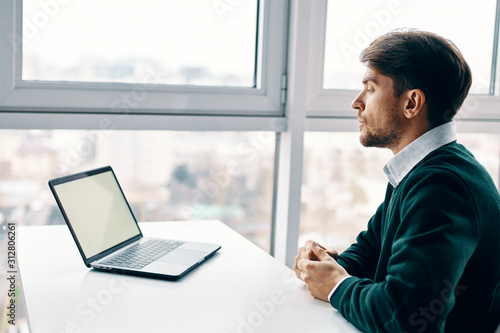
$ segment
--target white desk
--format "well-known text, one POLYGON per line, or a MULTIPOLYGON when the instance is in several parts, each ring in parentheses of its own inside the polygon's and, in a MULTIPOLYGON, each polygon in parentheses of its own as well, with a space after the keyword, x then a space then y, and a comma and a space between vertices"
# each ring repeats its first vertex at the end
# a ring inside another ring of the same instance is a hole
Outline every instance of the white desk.
POLYGON ((359 332, 327 303, 311 297, 301 281, 296 278, 292 270, 283 265, 218 220, 193 222, 152 222, 140 224, 144 235, 149 236, 218 243, 222 245, 221 250, 212 258, 180 280, 175 282, 101 272, 88 269, 83 262, 67 226, 22 227, 19 231, 18 258, 32 333, 115 332, 233 332, 242 333, 265 332, 359 332))

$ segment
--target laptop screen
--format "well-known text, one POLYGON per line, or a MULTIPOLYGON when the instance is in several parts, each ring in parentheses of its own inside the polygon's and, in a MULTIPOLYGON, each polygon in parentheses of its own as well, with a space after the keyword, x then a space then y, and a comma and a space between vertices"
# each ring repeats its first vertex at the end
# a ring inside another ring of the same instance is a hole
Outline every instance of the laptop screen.
POLYGON ((133 237, 141 233, 120 188, 111 170, 102 173, 98 173, 90 176, 54 185, 54 189, 57 195, 86 257, 89 258, 133 237))

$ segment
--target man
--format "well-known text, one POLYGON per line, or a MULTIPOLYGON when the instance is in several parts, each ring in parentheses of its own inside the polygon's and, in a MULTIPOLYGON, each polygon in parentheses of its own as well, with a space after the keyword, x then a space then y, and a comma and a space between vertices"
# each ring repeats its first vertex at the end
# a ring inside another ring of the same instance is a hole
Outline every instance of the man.
POLYGON ((363 80, 363 89, 351 104, 358 114, 361 142, 364 146, 390 148, 395 155, 384 168, 389 181, 384 201, 370 220, 366 230, 359 234, 355 243, 340 255, 311 241, 299 249, 294 268, 298 277, 303 280, 312 296, 328 302, 356 327, 365 332, 494 332, 500 321, 500 196, 490 176, 466 148, 456 142, 455 124, 452 119, 468 94, 472 79, 469 67, 454 44, 432 33, 411 30, 392 32, 376 39, 361 55, 360 59, 367 67, 363 80))

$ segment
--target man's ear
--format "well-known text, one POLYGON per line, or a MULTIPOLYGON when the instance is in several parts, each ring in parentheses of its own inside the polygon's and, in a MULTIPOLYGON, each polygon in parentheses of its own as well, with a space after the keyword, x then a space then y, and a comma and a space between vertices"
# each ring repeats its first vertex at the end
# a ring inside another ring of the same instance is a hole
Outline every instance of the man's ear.
POLYGON ((405 96, 404 114, 406 118, 410 119, 425 113, 425 109, 426 105, 425 100, 425 95, 422 90, 418 89, 411 89, 402 94, 406 95, 405 96))

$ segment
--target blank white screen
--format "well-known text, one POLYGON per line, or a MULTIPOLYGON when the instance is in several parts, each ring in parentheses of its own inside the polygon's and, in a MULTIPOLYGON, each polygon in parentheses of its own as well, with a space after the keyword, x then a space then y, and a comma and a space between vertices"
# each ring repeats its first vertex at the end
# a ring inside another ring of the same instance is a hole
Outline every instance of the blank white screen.
POLYGON ((140 233, 136 223, 129 208, 111 171, 54 186, 56 191, 73 229, 87 258, 91 257, 140 233))

